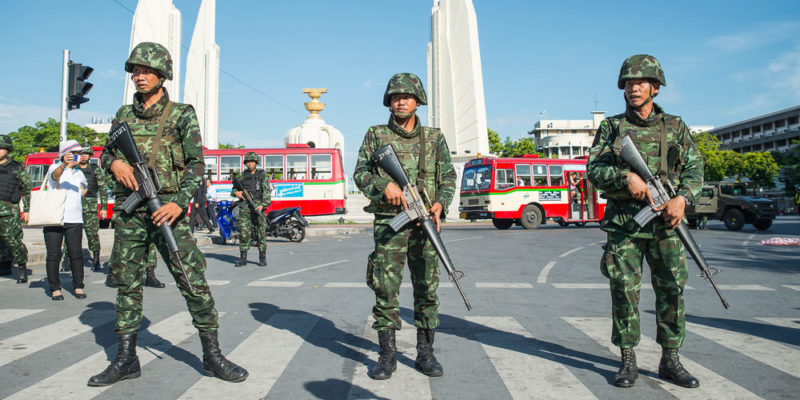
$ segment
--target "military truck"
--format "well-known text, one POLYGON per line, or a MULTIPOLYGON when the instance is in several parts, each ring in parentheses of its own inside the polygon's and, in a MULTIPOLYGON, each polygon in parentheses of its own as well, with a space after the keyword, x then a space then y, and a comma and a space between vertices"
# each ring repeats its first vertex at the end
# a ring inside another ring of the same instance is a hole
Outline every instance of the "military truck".
POLYGON ((765 230, 769 228, 777 214, 777 209, 773 201, 766 198, 754 196, 748 196, 746 183, 732 183, 706 182, 703 187, 700 196, 694 204, 687 207, 685 213, 690 228, 695 228, 700 223, 703 217, 723 221, 727 229, 735 231, 741 229, 745 223, 751 224, 759 230, 765 230))

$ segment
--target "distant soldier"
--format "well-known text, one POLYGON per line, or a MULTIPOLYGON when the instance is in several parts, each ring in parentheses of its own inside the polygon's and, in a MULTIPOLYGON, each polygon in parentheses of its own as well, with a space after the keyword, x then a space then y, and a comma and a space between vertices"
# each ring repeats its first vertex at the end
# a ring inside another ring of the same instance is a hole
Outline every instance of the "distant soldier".
MULTIPOLYGON (((17 284, 27 283, 27 249, 23 241, 23 235, 20 217, 19 203, 21 198, 23 205, 22 219, 27 223, 29 219, 29 212, 31 188, 30 178, 22 165, 11 158, 10 154, 13 150, 13 144, 11 138, 7 135, 0 135, 0 240, 18 267, 17 276, 17 284)), ((11 272, 11 263, 7 261, 0 264, 0 272, 11 272)))
POLYGON ((82 198, 82 209, 84 229, 87 239, 89 251, 92 252, 91 271, 100 271, 100 250, 99 227, 99 219, 105 219, 107 215, 108 188, 110 185, 109 178, 97 165, 90 162, 90 158, 94 154, 91 146, 87 145, 81 154, 79 167, 85 176, 87 181, 87 188, 82 198), (100 209, 98 217, 98 196, 100 203, 100 209))
POLYGON ((246 168, 239 177, 243 188, 250 193, 257 207, 255 213, 251 210, 242 193, 234 188, 231 194, 239 199, 238 205, 239 209, 239 237, 240 259, 236 266, 247 266, 247 253, 250 247, 250 238, 251 230, 255 230, 257 244, 259 251, 259 266, 267 266, 266 253, 267 248, 266 237, 266 226, 259 222, 258 213, 263 214, 270 203, 270 190, 269 181, 266 174, 262 169, 258 169, 259 157, 255 152, 247 152, 244 158, 246 168))
POLYGON ((439 262, 435 250, 420 227, 410 224, 398 233, 389 226, 390 220, 406 207, 403 191, 372 158, 373 152, 388 144, 392 145, 410 181, 429 194, 431 204, 427 204, 438 229, 440 225, 440 219, 446 211, 454 195, 456 175, 444 135, 439 129, 423 127, 415 113, 419 105, 427 105, 426 95, 420 79, 415 74, 401 73, 390 78, 383 99, 383 105, 390 108, 391 113, 388 124, 373 126, 368 129, 360 149, 354 175, 355 184, 371 202, 364 210, 375 214, 374 227, 375 250, 368 256, 367 273, 367 284, 375 293, 377 299, 372 311, 375 322, 372 327, 379 332, 380 358, 371 373, 373 379, 389 379, 396 368, 396 350, 395 331, 401 329, 398 295, 407 258, 414 291, 414 324, 417 328, 417 350, 416 367, 428 376, 441 376, 444 370, 433 354, 434 330, 439 324, 438 309, 439 262))
POLYGON ((116 120, 127 122, 138 150, 161 186, 158 195, 163 205, 151 215, 144 204, 128 215, 121 206, 138 186, 132 169, 122 153, 112 146, 104 146, 100 165, 114 176, 115 211, 113 217, 115 228, 114 244, 109 265, 118 283, 116 303, 116 329, 118 348, 116 357, 104 371, 90 378, 88 386, 107 386, 124 379, 140 377, 141 371, 136 351, 137 336, 143 316, 143 291, 147 255, 151 245, 156 245, 186 302, 194 326, 198 329, 203 352, 202 370, 205 375, 216 376, 226 381, 241 382, 249 376, 247 371, 229 360, 222 354, 218 340, 218 315, 210 289, 205 278, 206 260, 190 233, 185 210, 202 179, 205 167, 199 125, 193 106, 170 101, 168 92, 163 86, 164 81, 172 78, 172 60, 166 48, 159 43, 143 42, 134 48, 125 64, 125 71, 130 73, 137 91, 131 105, 124 105, 116 113, 116 120), (171 254, 159 227, 162 223, 171 225, 178 245, 185 275, 171 254))
POLYGON ((634 55, 624 61, 618 79, 618 88, 624 90, 627 112, 603 120, 597 132, 586 164, 590 181, 605 193, 608 203, 601 227, 608 234, 601 263, 601 273, 609 279, 612 299, 612 343, 621 348, 622 363, 614 381, 617 387, 633 387, 638 376, 634 348, 640 341, 640 326, 638 306, 640 295, 643 256, 650 267, 656 299, 657 341, 663 349, 658 371, 658 375, 683 387, 694 388, 699 386, 698 380, 686 371, 679 360, 678 351, 685 339, 685 323, 684 290, 688 277, 688 267, 683 245, 674 229, 682 222, 685 207, 699 196, 703 180, 703 160, 693 141, 689 130, 680 117, 667 114, 653 100, 666 81, 660 63, 651 55, 634 55), (648 164, 652 173, 665 183, 669 178, 676 188, 677 196, 658 208, 664 214, 641 229, 632 216, 652 202, 647 185, 620 156, 621 140, 624 136, 630 137, 648 164))

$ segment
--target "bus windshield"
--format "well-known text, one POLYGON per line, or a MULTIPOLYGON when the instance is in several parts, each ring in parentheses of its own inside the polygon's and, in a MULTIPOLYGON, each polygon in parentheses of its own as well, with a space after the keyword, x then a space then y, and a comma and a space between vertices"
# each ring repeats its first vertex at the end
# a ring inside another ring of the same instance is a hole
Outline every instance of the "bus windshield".
POLYGON ((474 167, 466 168, 463 175, 461 186, 461 191, 488 191, 491 183, 491 166, 478 166, 474 167))

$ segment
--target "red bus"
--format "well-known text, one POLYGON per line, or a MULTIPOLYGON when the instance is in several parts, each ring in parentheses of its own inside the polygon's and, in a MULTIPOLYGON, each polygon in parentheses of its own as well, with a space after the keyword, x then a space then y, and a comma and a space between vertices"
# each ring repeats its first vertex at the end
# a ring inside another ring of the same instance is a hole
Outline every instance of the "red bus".
POLYGON ((586 159, 544 159, 534 155, 526 155, 522 157, 510 158, 485 157, 471 160, 466 163, 461 184, 460 217, 464 220, 491 219, 497 229, 508 229, 515 223, 527 229, 535 229, 550 219, 564 226, 571 224, 582 226, 589 222, 597 222, 601 220, 605 211, 606 201, 589 181, 586 175, 586 159))
MULTIPOLYGON (((267 211, 288 207, 300 207, 302 214, 307 216, 345 213, 346 188, 340 150, 329 148, 311 148, 306 145, 290 145, 286 148, 268 149, 236 149, 214 150, 204 149, 204 158, 206 166, 206 176, 211 176, 212 184, 208 191, 209 195, 216 200, 235 200, 230 196, 232 185, 231 176, 242 171, 244 154, 251 151, 259 155, 259 167, 266 171, 270 180, 271 192, 271 204, 267 211)), ((58 152, 40 152, 30 154, 25 157, 24 165, 31 178, 33 190, 38 190, 51 164, 57 161, 58 152)), ((114 199, 109 190, 109 198, 107 218, 101 221, 101 226, 107 227, 113 214, 114 199)), ((94 154, 90 159, 91 163, 98 164, 103 147, 93 147, 94 154)))

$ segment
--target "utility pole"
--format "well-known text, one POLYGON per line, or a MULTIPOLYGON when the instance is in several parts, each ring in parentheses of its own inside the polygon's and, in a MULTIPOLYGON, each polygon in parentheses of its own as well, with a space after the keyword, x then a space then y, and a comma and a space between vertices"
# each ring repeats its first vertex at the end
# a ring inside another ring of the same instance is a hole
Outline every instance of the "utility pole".
POLYGON ((64 48, 63 52, 62 75, 62 81, 61 110, 60 135, 60 142, 66 141, 67 137, 67 113, 68 79, 69 50, 64 48))

